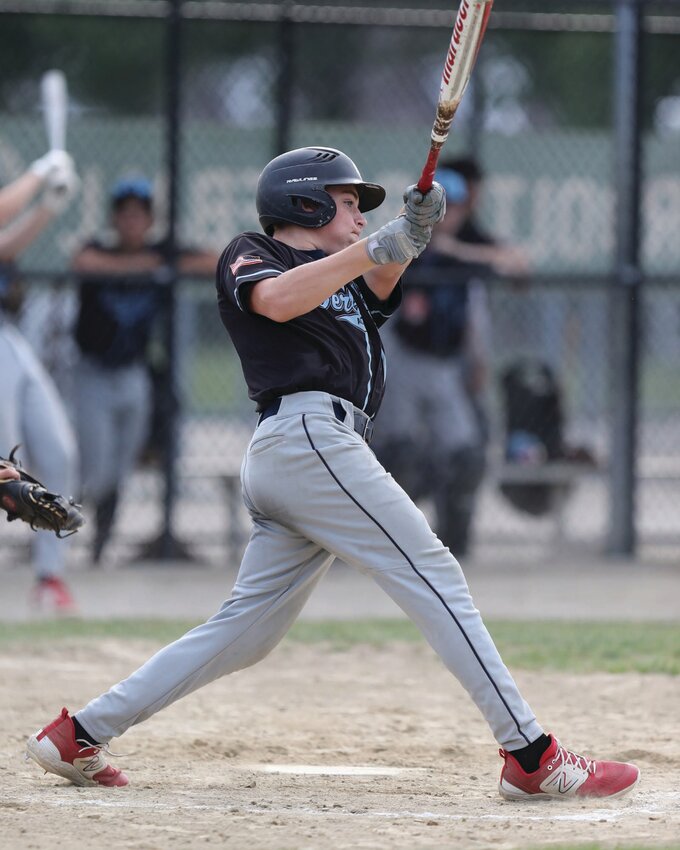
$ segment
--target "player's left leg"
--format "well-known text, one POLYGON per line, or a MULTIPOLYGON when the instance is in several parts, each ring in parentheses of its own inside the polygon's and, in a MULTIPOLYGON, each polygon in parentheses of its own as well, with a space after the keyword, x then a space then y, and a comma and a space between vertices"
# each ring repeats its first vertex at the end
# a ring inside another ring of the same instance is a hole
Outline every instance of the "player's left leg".
MULTIPOLYGON (((26 465, 48 490, 69 496, 75 493, 77 473, 77 450, 75 436, 55 384, 26 341, 17 333, 14 341, 15 353, 22 377, 18 412, 23 458, 26 465)), ((65 562, 69 544, 47 531, 38 531, 31 539, 34 568, 37 580, 33 600, 41 607, 61 613, 71 613, 76 605, 64 580, 65 562)))

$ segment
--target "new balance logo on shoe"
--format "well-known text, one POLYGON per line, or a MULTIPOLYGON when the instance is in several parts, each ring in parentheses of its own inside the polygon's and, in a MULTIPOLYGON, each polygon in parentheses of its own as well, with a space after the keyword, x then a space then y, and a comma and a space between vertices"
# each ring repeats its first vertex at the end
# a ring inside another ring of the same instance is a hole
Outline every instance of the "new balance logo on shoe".
POLYGON ((587 779, 587 772, 582 770, 572 771, 571 774, 565 766, 561 766, 539 786, 541 790, 548 794, 554 793, 558 795, 574 795, 576 791, 587 779))

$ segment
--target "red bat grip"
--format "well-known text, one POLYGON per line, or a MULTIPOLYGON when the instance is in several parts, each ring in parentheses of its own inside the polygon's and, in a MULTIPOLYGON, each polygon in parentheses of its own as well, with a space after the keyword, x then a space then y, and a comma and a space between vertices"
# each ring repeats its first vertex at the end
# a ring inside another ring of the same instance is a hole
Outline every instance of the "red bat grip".
POLYGON ((421 193, 426 194, 432 187, 434 179, 440 148, 435 148, 433 145, 430 149, 426 163, 423 169, 419 180, 417 184, 417 188, 421 193))

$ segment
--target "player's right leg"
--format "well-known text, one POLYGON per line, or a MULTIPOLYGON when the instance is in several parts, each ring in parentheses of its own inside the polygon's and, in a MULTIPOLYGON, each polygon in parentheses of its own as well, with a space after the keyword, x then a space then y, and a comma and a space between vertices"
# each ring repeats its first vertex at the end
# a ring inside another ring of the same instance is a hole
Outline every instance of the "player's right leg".
MULTIPOLYGON (((286 633, 334 558, 314 543, 255 513, 253 517, 254 529, 243 559, 231 596, 212 618, 161 650, 130 676, 91 702, 74 716, 87 734, 87 740, 75 742, 75 732, 70 732, 73 724, 65 709, 56 721, 29 739, 27 754, 47 770, 82 784, 94 784, 77 780, 82 771, 80 747, 84 745, 87 756, 95 757, 94 767, 98 765, 103 745, 132 726, 143 721, 173 702, 220 677, 253 664, 267 655, 286 633)), ((84 779, 93 779, 95 784, 122 784, 89 775, 94 768, 89 766, 84 779)))

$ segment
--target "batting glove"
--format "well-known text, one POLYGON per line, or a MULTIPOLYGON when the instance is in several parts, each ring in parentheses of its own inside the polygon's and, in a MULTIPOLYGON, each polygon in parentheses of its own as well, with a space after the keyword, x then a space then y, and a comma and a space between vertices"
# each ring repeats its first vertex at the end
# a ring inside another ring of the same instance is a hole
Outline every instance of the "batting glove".
POLYGON ((421 254, 430 239, 426 229, 412 224, 403 214, 395 219, 389 222, 367 238, 366 249, 371 260, 376 264, 381 265, 393 263, 404 264, 421 254))
POLYGON ((65 151, 61 150, 53 150, 36 160, 30 165, 29 170, 40 178, 44 182, 51 176, 54 171, 66 167, 74 168, 73 158, 65 151))
POLYGON ((47 183, 42 200, 43 205, 55 213, 61 213, 66 209, 78 192, 80 187, 80 181, 72 165, 64 165, 53 170, 47 179, 47 183))
POLYGON ((434 225, 443 219, 446 211, 446 198, 444 189, 439 183, 434 182, 431 189, 425 194, 419 191, 416 185, 409 186, 404 193, 405 211, 406 218, 416 225, 425 227, 434 225))

